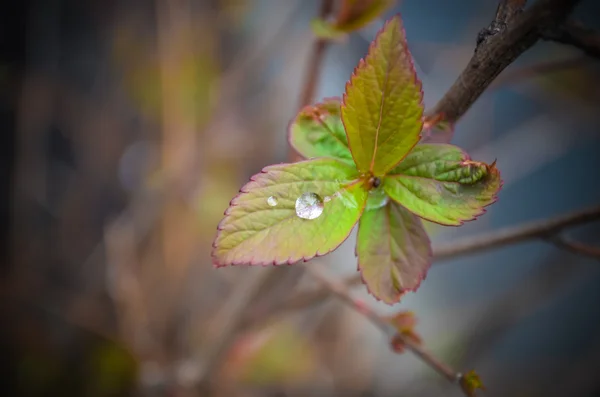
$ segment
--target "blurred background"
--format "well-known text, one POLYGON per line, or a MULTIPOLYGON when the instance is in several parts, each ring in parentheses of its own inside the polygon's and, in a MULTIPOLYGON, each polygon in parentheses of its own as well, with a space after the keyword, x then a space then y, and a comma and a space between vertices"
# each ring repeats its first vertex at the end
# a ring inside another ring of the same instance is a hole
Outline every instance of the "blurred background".
MULTIPOLYGON (((331 297, 300 310, 280 306, 297 291, 318 285, 295 267, 213 269, 210 256, 211 243, 225 208, 241 186, 265 165, 287 161, 286 127, 296 112, 313 39, 309 26, 320 8, 317 0, 12 0, 0 7, 0 170, 4 187, 1 200, 1 396, 460 396, 460 391, 410 354, 393 354, 385 337, 363 317, 331 297)), ((539 242, 529 242, 434 264, 421 288, 392 307, 374 301, 361 285, 351 293, 383 314, 414 310, 423 342, 436 356, 461 371, 477 369, 487 387, 486 396, 600 397, 600 262, 539 242)), ((570 47, 544 42, 535 46, 504 71, 457 125, 452 142, 466 148, 474 159, 490 162, 497 158, 505 183, 498 200, 481 219, 459 228, 428 227, 436 245, 526 222, 545 219, 600 203, 600 62, 570 47)), ((453 82, 472 55, 477 33, 494 19, 496 0, 403 0, 385 14, 402 13, 412 54, 424 88, 426 108, 432 107, 453 82)), ((383 17, 327 50, 316 98, 341 95, 352 70, 383 23, 383 17)), ((314 263, 338 278, 356 274, 353 236, 340 249, 314 263)), ((590 27, 600 29, 600 2, 584 0, 573 15, 590 27)), ((589 245, 600 244, 600 224, 571 229, 568 234, 589 245)))

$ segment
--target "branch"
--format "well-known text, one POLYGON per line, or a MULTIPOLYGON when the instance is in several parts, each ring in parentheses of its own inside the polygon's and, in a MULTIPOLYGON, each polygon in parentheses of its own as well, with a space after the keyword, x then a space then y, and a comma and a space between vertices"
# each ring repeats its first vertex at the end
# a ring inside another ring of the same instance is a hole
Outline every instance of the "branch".
MULTIPOLYGON (((546 239, 551 238, 568 228, 600 219, 600 206, 595 206, 584 210, 567 214, 548 220, 536 221, 517 226, 509 227, 475 237, 470 237, 447 243, 433 248, 434 256, 434 261, 451 259, 459 256, 466 255, 541 238, 546 239)), ((317 303, 328 296, 330 292, 325 288, 296 295, 289 300, 281 309, 300 309, 317 303)), ((574 249, 572 241, 567 248, 565 242, 558 243, 553 240, 554 244, 575 253, 582 254, 597 258, 597 249, 579 244, 574 249)), ((341 283, 348 286, 361 285, 362 281, 360 274, 354 274, 341 283)))
POLYGON ((600 259, 600 249, 580 242, 574 241, 562 235, 555 235, 557 236, 552 236, 546 239, 549 242, 553 244, 558 248, 560 248, 566 251, 596 259, 600 259))
POLYGON ((554 41, 563 44, 570 45, 582 50, 585 54, 596 58, 600 58, 600 32, 593 30, 574 20, 569 20, 555 29, 549 29, 543 32, 541 38, 548 41, 554 41))
POLYGON ((347 305, 367 318, 389 338, 393 336, 401 341, 405 347, 452 383, 458 383, 463 375, 455 371, 447 365, 441 362, 428 351, 421 346, 410 339, 405 337, 401 334, 397 333, 393 326, 383 317, 367 306, 353 299, 350 294, 346 286, 342 282, 333 280, 326 276, 319 266, 309 265, 304 267, 307 272, 321 283, 325 289, 338 297, 347 305))
POLYGON ((480 34, 478 39, 479 45, 469 63, 449 90, 428 114, 430 115, 443 114, 446 121, 454 123, 466 112, 498 75, 520 55, 534 44, 541 38, 543 33, 554 27, 559 26, 580 0, 539 0, 528 9, 520 13, 513 10, 522 2, 515 0, 505 0, 499 7, 495 21, 499 20, 497 24, 492 23, 492 32, 484 37, 480 34))

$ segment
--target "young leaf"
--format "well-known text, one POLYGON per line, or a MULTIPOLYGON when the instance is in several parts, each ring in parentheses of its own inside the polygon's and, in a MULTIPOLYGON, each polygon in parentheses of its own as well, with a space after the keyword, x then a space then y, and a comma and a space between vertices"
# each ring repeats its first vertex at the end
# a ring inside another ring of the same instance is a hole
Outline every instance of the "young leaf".
POLYGON ((334 22, 330 22, 323 19, 316 19, 312 21, 311 25, 315 34, 319 37, 327 39, 333 39, 345 34, 362 28, 376 19, 394 4, 395 0, 343 0, 338 14, 334 22))
POLYGON ((381 15, 395 3, 395 0, 343 0, 335 24, 338 30, 348 32, 360 29, 376 19, 381 15))
POLYGON ((423 113, 421 83, 417 78, 407 46, 403 27, 399 15, 389 20, 380 31, 372 44, 366 57, 360 61, 346 87, 341 112, 350 148, 357 167, 361 172, 370 172, 376 176, 382 176, 402 160, 419 140, 423 122, 422 117, 423 113))
POLYGON ((301 155, 306 158, 325 157, 329 157, 336 158, 353 165, 353 160, 348 145, 347 139, 341 119, 340 114, 340 107, 341 103, 339 98, 327 98, 321 103, 303 108, 291 123, 289 129, 289 141, 292 147, 301 155))
POLYGON ((336 248, 345 240, 362 213, 366 200, 367 192, 360 183, 354 183, 357 177, 357 169, 334 159, 321 158, 290 164, 275 165, 264 168, 261 173, 254 175, 231 202, 219 227, 212 254, 216 266, 247 264, 253 265, 288 264, 326 254, 336 248))
POLYGON ((422 225, 420 219, 395 202, 389 201, 386 205, 378 209, 366 210, 360 220, 357 241, 356 251, 358 258, 358 267, 370 293, 376 298, 388 304, 396 303, 406 291, 416 290, 431 264, 431 255, 430 241, 422 225))
POLYGON ((397 353, 403 353, 405 349, 405 341, 409 341, 417 345, 421 345, 422 339, 415 329, 417 322, 413 312, 409 311, 403 311, 393 316, 388 320, 393 327, 397 330, 397 334, 392 338, 391 343, 392 349, 397 353))
POLYGON ((430 221, 445 225, 457 226, 474 219, 485 212, 484 208, 497 200, 496 195, 502 184, 499 172, 494 164, 490 165, 480 162, 471 161, 468 155, 459 148, 448 144, 420 144, 384 179, 383 184, 384 189, 390 197, 418 216, 430 221))
POLYGON ((460 380, 460 385, 463 390, 467 396, 472 397, 476 397, 476 389, 485 390, 485 387, 481 379, 477 373, 473 370, 472 370, 462 376, 460 380))

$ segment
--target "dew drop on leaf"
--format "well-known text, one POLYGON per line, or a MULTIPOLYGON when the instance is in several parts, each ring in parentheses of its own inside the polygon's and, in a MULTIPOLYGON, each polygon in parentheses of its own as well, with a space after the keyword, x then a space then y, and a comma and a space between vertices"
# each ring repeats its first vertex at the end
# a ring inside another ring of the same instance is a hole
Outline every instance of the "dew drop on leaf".
POLYGON ((382 207, 386 205, 389 201, 389 197, 383 189, 377 188, 369 191, 369 195, 366 206, 367 210, 377 209, 382 207))
POLYGON ((277 206, 278 202, 277 198, 273 196, 271 196, 267 198, 267 204, 272 207, 273 207, 277 206))
POLYGON ((323 212, 324 206, 323 200, 320 196, 315 193, 310 192, 306 192, 297 198, 295 205, 296 215, 301 218, 310 220, 318 218, 323 212))

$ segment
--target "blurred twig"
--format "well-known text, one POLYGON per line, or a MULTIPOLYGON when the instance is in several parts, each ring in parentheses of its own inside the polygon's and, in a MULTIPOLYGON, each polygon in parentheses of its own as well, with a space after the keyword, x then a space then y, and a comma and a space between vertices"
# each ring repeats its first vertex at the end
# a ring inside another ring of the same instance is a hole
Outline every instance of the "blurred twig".
POLYGON ((563 44, 570 45, 582 50, 585 54, 596 58, 600 58, 600 32, 593 29, 589 28, 578 22, 573 20, 567 20, 565 23, 554 29, 549 29, 543 32, 541 36, 542 40, 554 41, 563 44))
POLYGON ((243 319, 243 312, 254 298, 263 291, 264 283, 269 277, 269 268, 265 268, 251 272, 237 288, 211 323, 212 336, 206 342, 207 350, 203 356, 203 361, 199 378, 199 389, 203 391, 208 391, 212 389, 212 383, 220 369, 223 361, 229 348, 236 337, 243 319))
MULTIPOLYGON (((311 104, 313 102, 323 61, 328 43, 326 39, 319 38, 316 39, 311 52, 306 71, 306 75, 302 87, 302 91, 300 96, 298 109, 311 104)), ((332 12, 334 3, 333 0, 322 0, 319 15, 320 19, 325 19, 332 12)), ((288 146, 288 159, 291 161, 297 161, 301 159, 291 146, 288 146)))
MULTIPOLYGON (((262 271, 252 272, 250 278, 243 283, 243 288, 238 290, 226 303, 224 307, 218 315, 219 319, 213 329, 218 332, 213 340, 206 343, 209 350, 206 354, 204 364, 201 371, 199 389, 208 392, 211 388, 211 382, 220 369, 226 354, 237 334, 244 324, 244 311, 255 299, 258 295, 267 291, 274 281, 280 279, 283 273, 275 273, 275 269, 267 268, 262 271)), ((309 63, 308 73, 301 97, 301 107, 311 103, 318 80, 321 65, 326 48, 326 42, 319 38, 315 44, 309 63)), ((323 0, 319 17, 326 18, 333 8, 333 0, 323 0)), ((289 157, 293 162, 295 154, 290 147, 289 157)), ((292 280, 295 285, 296 280, 292 280)))
POLYGON ((389 338, 393 336, 401 341, 405 347, 415 354, 427 364, 451 382, 455 383, 459 381, 462 375, 440 361, 429 352, 409 338, 405 338, 402 334, 397 333, 391 324, 384 318, 367 306, 356 301, 352 298, 346 286, 342 282, 333 280, 326 276, 319 266, 313 266, 309 265, 305 267, 306 271, 321 283, 326 289, 339 298, 347 305, 363 315, 367 318, 389 338))
POLYGON ((466 67, 452 86, 428 114, 432 115, 443 114, 448 122, 454 123, 464 114, 500 73, 520 55, 538 41, 542 36, 543 32, 560 25, 564 19, 568 16, 579 0, 538 0, 535 4, 521 13, 504 12, 514 18, 502 21, 506 24, 494 33, 478 37, 479 46, 466 67))
POLYGON ((568 238, 565 236, 559 234, 554 236, 550 236, 550 237, 546 239, 557 247, 573 253, 582 255, 597 259, 600 259, 600 249, 568 238))
MULTIPOLYGON (((314 43, 312 52, 309 60, 305 78, 300 98, 299 109, 313 102, 322 63, 328 43, 326 39, 318 38, 314 43)), ((327 17, 331 12, 333 8, 333 0, 322 0, 319 17, 323 19, 327 17)))
MULTIPOLYGON (((563 215, 548 220, 536 221, 517 226, 509 227, 475 237, 471 237, 434 247, 434 260, 444 260, 514 244, 542 238, 547 239, 557 235, 568 228, 600 219, 600 205, 584 210, 563 215)), ((288 309, 300 309, 317 303, 329 295, 331 291, 326 288, 322 288, 293 296, 282 308, 288 309)), ((564 241, 558 243, 551 241, 556 245, 573 252, 597 258, 598 253, 596 248, 585 246, 575 243, 577 248, 572 247, 574 243, 569 242, 569 248, 564 241)), ((343 283, 348 286, 361 285, 362 281, 360 273, 347 278, 343 283)))

